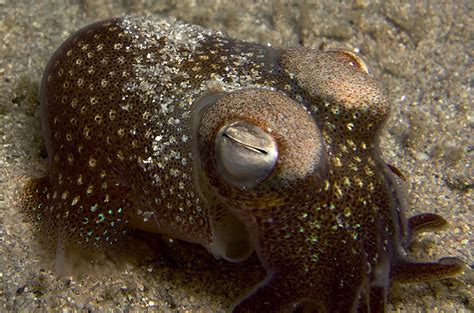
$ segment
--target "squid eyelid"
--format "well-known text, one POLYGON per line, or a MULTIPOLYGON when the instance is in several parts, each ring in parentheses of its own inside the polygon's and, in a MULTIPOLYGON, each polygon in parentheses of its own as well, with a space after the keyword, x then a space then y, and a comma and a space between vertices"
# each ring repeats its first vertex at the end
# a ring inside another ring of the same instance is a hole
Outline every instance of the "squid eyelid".
POLYGON ((259 153, 267 155, 268 153, 266 150, 250 145, 242 141, 235 138, 228 134, 229 133, 224 132, 222 135, 222 136, 227 138, 240 145, 248 149, 256 152, 259 153))

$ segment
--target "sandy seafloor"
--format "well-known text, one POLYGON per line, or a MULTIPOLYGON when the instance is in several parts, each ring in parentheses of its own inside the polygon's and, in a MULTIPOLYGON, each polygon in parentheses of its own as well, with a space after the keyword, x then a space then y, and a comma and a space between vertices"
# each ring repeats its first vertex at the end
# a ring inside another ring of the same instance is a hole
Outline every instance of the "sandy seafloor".
POLYGON ((124 14, 159 14, 172 16, 216 30, 221 30, 233 37, 283 47, 302 45, 319 49, 339 47, 360 50, 388 89, 393 109, 381 142, 384 159, 407 175, 409 215, 419 212, 436 212, 447 218, 451 225, 445 230, 420 236, 409 253, 418 258, 433 259, 445 256, 460 256, 467 264, 467 270, 457 277, 434 282, 393 286, 390 295, 389 312, 472 312, 474 308, 473 285, 474 214, 473 193, 473 73, 474 3, 470 1, 379 1, 361 0, 341 2, 331 1, 145 1, 124 0, 120 1, 16 1, 0 0, 0 233, 0 311, 26 312, 37 311, 141 311, 172 312, 226 312, 235 298, 263 277, 261 269, 252 261, 242 264, 230 264, 223 261, 216 261, 201 248, 174 241, 163 240, 158 253, 135 264, 113 271, 107 275, 93 274, 79 278, 57 277, 49 265, 40 258, 28 226, 22 221, 14 202, 19 183, 27 177, 41 176, 44 172, 44 152, 39 121, 38 87, 44 66, 59 44, 76 30, 94 21, 124 14))

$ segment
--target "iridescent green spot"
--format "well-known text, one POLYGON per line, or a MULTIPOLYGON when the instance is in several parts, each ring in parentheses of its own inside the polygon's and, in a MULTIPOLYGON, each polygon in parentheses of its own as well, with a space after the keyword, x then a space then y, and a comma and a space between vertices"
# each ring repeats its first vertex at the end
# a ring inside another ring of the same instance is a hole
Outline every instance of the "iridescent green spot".
POLYGON ((87 232, 87 234, 89 237, 92 236, 93 232, 94 231, 90 230, 87 232))
POLYGON ((300 233, 304 233, 304 231, 305 231, 303 227, 299 227, 299 231, 300 233))
POLYGON ((111 215, 113 214, 113 212, 110 208, 110 210, 108 210, 108 214, 111 215))
POLYGON ((105 215, 103 213, 99 213, 101 214, 98 214, 98 221, 95 223, 99 223, 105 220, 105 215))
POLYGON ((99 241, 100 240, 100 236, 98 235, 96 235, 95 238, 96 241, 99 241))
POLYGON ((121 214, 123 209, 122 208, 118 208, 117 211, 120 215, 121 214))
POLYGON ((110 224, 113 228, 115 226, 115 222, 113 221, 111 221, 110 224))
POLYGON ((82 224, 84 224, 84 225, 89 223, 89 219, 88 218, 84 218, 83 217, 82 224))
POLYGON ((95 212, 97 210, 98 206, 99 205, 95 204, 91 206, 90 209, 91 212, 95 212))

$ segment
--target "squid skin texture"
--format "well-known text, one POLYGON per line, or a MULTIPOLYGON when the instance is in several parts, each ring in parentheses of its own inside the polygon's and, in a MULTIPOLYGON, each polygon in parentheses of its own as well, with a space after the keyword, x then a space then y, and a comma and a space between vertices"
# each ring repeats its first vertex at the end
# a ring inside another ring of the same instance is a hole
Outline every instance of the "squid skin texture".
POLYGON ((135 229, 167 234, 176 238, 200 244, 218 257, 240 262, 255 250, 268 277, 236 302, 232 308, 233 312, 290 312, 300 308, 322 312, 385 311, 390 282, 414 282, 448 277, 460 272, 464 266, 458 258, 445 258, 433 262, 411 260, 404 252, 416 233, 445 226, 446 221, 438 215, 427 213, 406 219, 396 170, 381 159, 378 144, 379 133, 390 111, 385 91, 360 57, 348 51, 317 51, 301 47, 282 50, 260 44, 244 42, 192 25, 160 17, 134 17, 129 16, 95 23, 73 34, 53 55, 44 73, 40 94, 43 134, 48 154, 47 175, 29 181, 22 193, 21 204, 25 216, 45 248, 67 258, 71 251, 102 251, 120 243, 135 229), (233 185, 216 165, 215 135, 222 126, 235 121, 243 121, 261 129, 274 139, 278 148, 278 158, 269 174, 247 188, 233 185))

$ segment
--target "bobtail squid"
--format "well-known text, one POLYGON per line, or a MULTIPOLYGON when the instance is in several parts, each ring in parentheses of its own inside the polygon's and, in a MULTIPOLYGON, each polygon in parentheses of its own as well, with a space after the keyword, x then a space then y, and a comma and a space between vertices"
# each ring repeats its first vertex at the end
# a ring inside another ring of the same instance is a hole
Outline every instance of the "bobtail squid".
POLYGON ((302 47, 283 49, 236 40, 200 27, 158 17, 132 17, 128 16, 95 23, 73 34, 54 54, 45 70, 40 93, 42 126, 47 153, 47 176, 29 181, 20 199, 25 215, 46 247, 67 256, 70 251, 102 250, 121 241, 133 229, 167 234, 175 238, 202 245, 217 257, 234 262, 243 261, 255 252, 268 276, 234 304, 233 312, 290 312, 300 308, 322 312, 383 312, 387 304, 387 294, 391 281, 410 282, 444 278, 462 271, 462 261, 451 257, 432 262, 413 260, 404 252, 417 232, 444 226, 447 222, 437 214, 425 213, 406 219, 404 215, 405 204, 396 172, 382 160, 378 145, 379 133, 390 111, 390 106, 383 88, 361 56, 349 51, 339 50, 322 52, 302 47))

